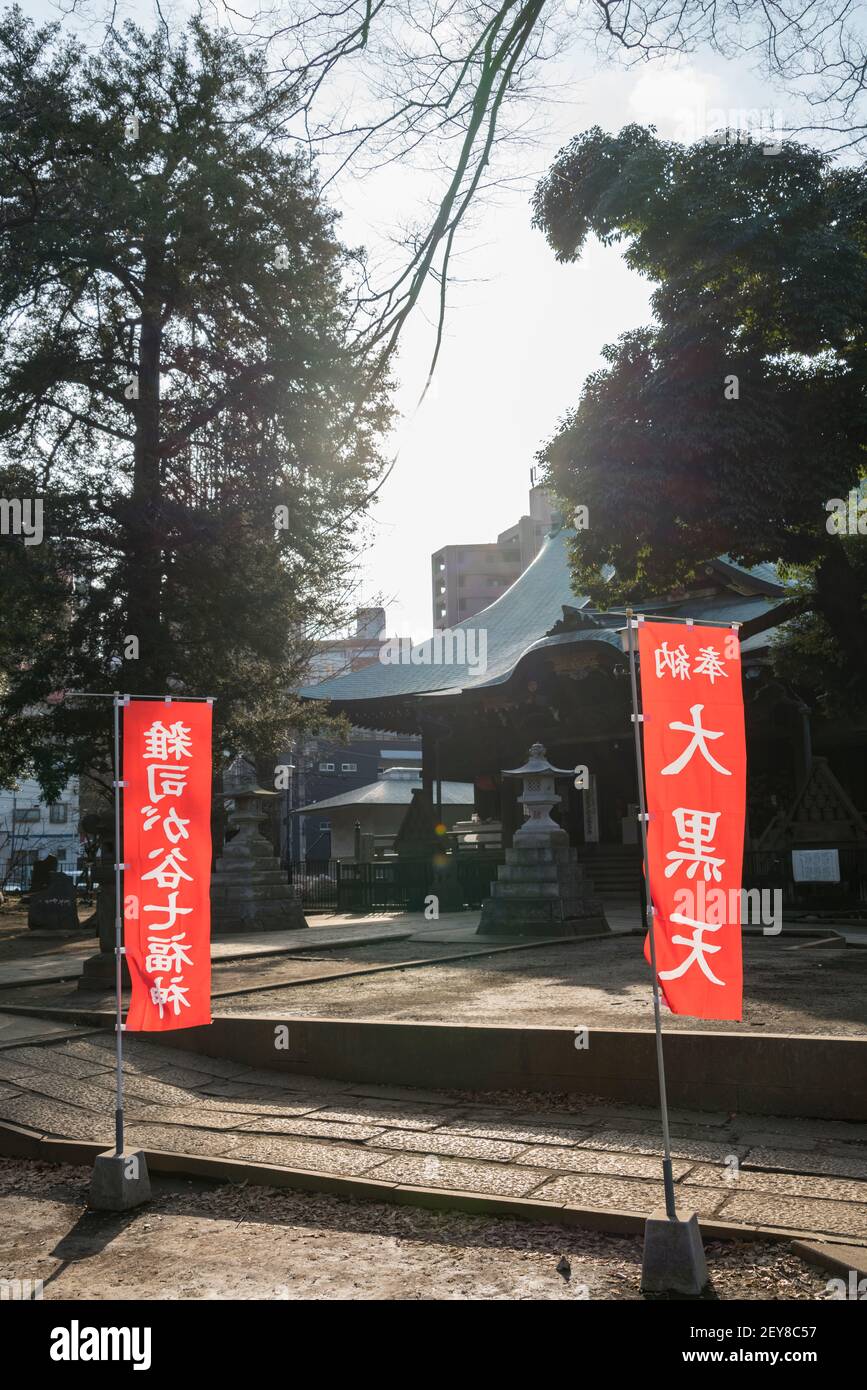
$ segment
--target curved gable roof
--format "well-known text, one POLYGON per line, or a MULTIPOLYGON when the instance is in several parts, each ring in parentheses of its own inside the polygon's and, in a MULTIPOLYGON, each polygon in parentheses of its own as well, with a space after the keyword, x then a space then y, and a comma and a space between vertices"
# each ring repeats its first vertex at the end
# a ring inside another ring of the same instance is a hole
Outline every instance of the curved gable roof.
MULTIPOLYGON (((487 647, 487 670, 476 670, 465 662, 448 665, 388 664, 377 662, 301 690, 301 697, 326 700, 362 700, 461 690, 506 679, 522 655, 562 618, 564 606, 578 607, 587 600, 577 599, 571 585, 567 551, 573 532, 562 529, 548 536, 535 559, 510 587, 486 609, 455 626, 451 631, 485 631, 487 647)), ((419 656, 426 644, 420 643, 411 648, 414 655, 419 656)))
MULTIPOLYGON (((415 661, 409 661, 409 643, 404 642, 401 663, 379 661, 299 691, 302 698, 345 703, 462 692, 500 684, 509 678, 522 658, 535 649, 579 642, 603 643, 621 651, 619 631, 624 627, 624 617, 589 608, 589 599, 577 597, 572 589, 568 549, 575 532, 563 527, 548 535, 535 559, 510 587, 489 606, 450 631, 486 634, 486 663, 427 664, 421 659, 432 638, 411 648, 415 661), (587 627, 549 635, 567 609, 573 616, 586 609, 587 627)), ((724 585, 724 592, 692 597, 649 600, 635 609, 650 614, 712 619, 716 621, 769 624, 768 615, 784 601, 787 593, 770 564, 748 569, 723 556, 706 567, 724 585)), ((471 658, 479 654, 478 647, 469 649, 471 658)))

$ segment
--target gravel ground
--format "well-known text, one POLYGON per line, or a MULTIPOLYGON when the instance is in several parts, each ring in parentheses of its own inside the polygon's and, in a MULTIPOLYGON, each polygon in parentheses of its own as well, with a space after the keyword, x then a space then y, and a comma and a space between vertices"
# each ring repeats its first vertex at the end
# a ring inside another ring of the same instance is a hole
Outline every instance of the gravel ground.
MULTIPOLYGON (((653 1027, 650 977, 637 936, 568 943, 438 964, 440 957, 474 949, 470 944, 409 940, 324 951, 311 930, 309 947, 300 958, 257 959, 214 965, 214 991, 273 983, 273 988, 215 1000, 215 1012, 289 1016, 367 1017, 414 1021, 469 1021, 480 1024, 623 1028, 653 1027), (352 975, 307 985, 304 977, 378 965, 398 966, 381 974, 352 975), (431 961, 421 968, 401 970, 398 964, 407 959, 431 961), (280 987, 294 977, 299 984, 280 987)), ((711 1023, 712 1031, 755 1031, 852 1036, 867 1036, 867 948, 811 946, 785 932, 779 937, 747 937, 744 941, 744 1021, 711 1023)), ((87 938, 58 942, 27 936, 25 912, 11 901, 0 912, 0 961, 51 954, 78 955, 91 944, 87 938)), ((82 1001, 75 985, 34 985, 0 991, 0 1002, 79 1005, 82 1001)), ((703 1028, 701 1021, 665 1014, 666 1030, 703 1028)))
MULTIPOLYGON (((0 1159, 0 1193, 4 1218, 0 1234, 0 1277, 43 1280, 45 1299, 99 1300, 106 1297, 127 1299, 454 1300, 639 1300, 641 1241, 507 1220, 343 1200, 326 1196, 158 1179, 152 1204, 122 1217, 85 1211, 89 1168, 0 1159)), ((716 1299, 825 1300, 828 1275, 806 1264, 783 1245, 710 1243, 706 1250, 716 1299)))
MULTIPOLYGON (((653 1027, 650 977, 638 937, 616 937, 437 965, 233 997, 218 1011, 284 1016, 325 1015, 334 1018, 370 1017, 412 1021, 467 1020, 475 1024, 620 1027, 653 1027)), ((791 950, 804 944, 784 936, 744 939, 744 1017, 742 1023, 712 1022, 712 1031, 754 1031, 851 1036, 867 1035, 867 950, 854 947, 818 947, 791 950)), ((666 1030, 702 1028, 701 1021, 665 1013, 666 1030)), ((362 948, 351 957, 361 963, 362 948)))

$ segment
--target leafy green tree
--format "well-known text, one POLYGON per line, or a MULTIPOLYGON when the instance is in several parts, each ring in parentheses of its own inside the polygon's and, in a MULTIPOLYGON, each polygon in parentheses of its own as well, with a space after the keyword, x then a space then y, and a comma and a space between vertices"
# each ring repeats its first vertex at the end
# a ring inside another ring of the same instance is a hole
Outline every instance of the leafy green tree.
POLYGON ((386 380, 367 366, 352 345, 353 279, 360 256, 342 247, 305 153, 279 134, 293 92, 269 89, 265 59, 195 21, 176 40, 127 25, 92 57, 54 27, 37 28, 15 7, 0 23, 0 496, 43 500, 44 541, 30 546, 14 534, 0 537, 1 781, 29 766, 52 788, 99 757, 106 711, 77 702, 45 703, 51 692, 65 690, 197 693, 215 695, 223 750, 276 750, 302 716, 287 692, 301 675, 311 639, 340 618, 361 516, 382 463, 378 442, 390 419, 386 380))
POLYGON ((604 352, 606 366, 587 380, 580 401, 539 455, 567 506, 587 505, 590 524, 573 545, 576 588, 608 604, 696 583, 709 559, 725 553, 745 565, 779 562, 813 613, 798 620, 798 646, 835 655, 826 670, 807 673, 830 698, 863 701, 867 656, 864 538, 829 531, 828 500, 845 499, 864 474, 867 415, 867 179, 863 168, 836 167, 814 150, 786 142, 775 155, 752 141, 684 147, 657 139, 653 131, 631 125, 612 137, 595 128, 566 146, 534 196, 534 218, 561 261, 577 260, 591 232, 606 244, 623 242, 627 264, 654 281, 652 327, 625 335, 604 352), (607 584, 599 571, 609 564, 616 572, 607 584))

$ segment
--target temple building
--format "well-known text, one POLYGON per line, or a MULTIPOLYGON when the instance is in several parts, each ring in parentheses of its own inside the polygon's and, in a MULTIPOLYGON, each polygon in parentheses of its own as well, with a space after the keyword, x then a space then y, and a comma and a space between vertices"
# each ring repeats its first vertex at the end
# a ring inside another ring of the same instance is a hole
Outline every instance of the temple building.
MULTIPOLYGON (((392 766, 385 769, 377 780, 297 809, 293 814, 325 818, 329 828, 331 857, 340 860, 372 856, 375 850, 390 851, 412 800, 412 790, 422 788, 420 770, 415 767, 392 766), (367 843, 363 850, 359 840, 367 843)), ((471 815, 473 808, 473 784, 444 782, 442 786, 442 821, 447 828, 471 815)))
MULTIPOLYGON (((500 598, 453 630, 447 643, 438 633, 426 643, 301 691, 305 698, 327 701, 329 712, 345 714, 357 725, 422 735, 422 784, 435 809, 443 803, 437 789, 445 781, 473 783, 474 810, 482 823, 498 826, 502 848, 509 847, 522 818, 514 784, 501 773, 524 763, 530 745, 542 742, 552 763, 560 767, 586 766, 591 774, 589 791, 570 789, 557 815, 572 845, 602 866, 593 874, 604 893, 605 865, 624 865, 622 887, 635 882, 637 778, 632 741, 630 683, 621 637, 626 622, 622 612, 607 612, 573 593, 568 558, 573 531, 554 526, 535 559, 500 598)), ((774 675, 769 650, 776 634, 794 611, 794 600, 771 564, 747 569, 724 558, 708 562, 702 582, 691 589, 634 605, 646 617, 681 617, 740 626, 747 734, 748 794, 746 849, 754 855, 747 877, 761 878, 760 868, 792 885, 792 847, 834 845, 843 856, 857 851, 846 892, 867 893, 867 727, 836 726, 813 717, 797 691, 774 675)))

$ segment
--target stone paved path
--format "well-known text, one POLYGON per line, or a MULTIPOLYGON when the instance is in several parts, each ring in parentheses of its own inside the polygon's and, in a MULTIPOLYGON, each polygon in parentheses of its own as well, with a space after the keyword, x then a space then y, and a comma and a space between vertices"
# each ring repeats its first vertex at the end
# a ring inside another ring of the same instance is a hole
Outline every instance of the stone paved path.
MULTIPOLYGON (((548 1097, 476 1096, 351 1083, 263 1070, 171 1049, 131 1035, 125 1043, 128 1142, 147 1148, 230 1158, 387 1182, 648 1213, 660 1205, 659 1125, 654 1112, 641 1107, 580 1100, 556 1110, 548 1097)), ((867 1124, 672 1111, 673 1157, 679 1203, 706 1217, 825 1234, 867 1246, 867 1124)), ((63 1137, 113 1143, 113 1035, 80 1030, 80 1035, 44 1045, 16 1045, 0 1049, 0 1119, 63 1137)))

